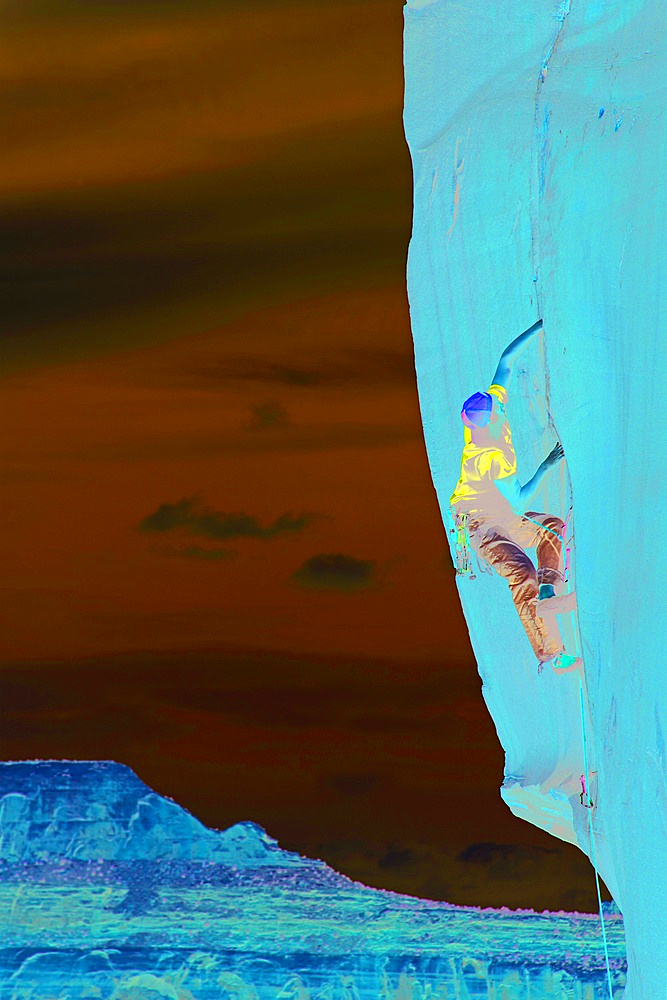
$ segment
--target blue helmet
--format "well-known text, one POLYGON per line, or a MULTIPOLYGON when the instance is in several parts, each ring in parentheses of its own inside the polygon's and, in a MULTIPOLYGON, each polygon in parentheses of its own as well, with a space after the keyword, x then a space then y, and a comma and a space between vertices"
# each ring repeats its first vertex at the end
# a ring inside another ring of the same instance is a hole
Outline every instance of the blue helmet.
POLYGON ((493 402, 491 394, 487 392, 476 392, 465 401, 462 408, 461 416, 465 425, 471 428, 481 428, 485 426, 489 423, 491 415, 493 402))

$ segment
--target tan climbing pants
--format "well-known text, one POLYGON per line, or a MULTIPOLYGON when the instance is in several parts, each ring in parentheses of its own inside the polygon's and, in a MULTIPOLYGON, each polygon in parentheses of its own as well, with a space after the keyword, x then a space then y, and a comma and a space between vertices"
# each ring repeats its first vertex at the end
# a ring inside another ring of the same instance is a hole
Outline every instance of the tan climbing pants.
POLYGON ((514 603, 527 636, 538 659, 542 662, 549 660, 564 648, 554 616, 547 622, 537 614, 534 602, 537 597, 540 584, 555 584, 562 580, 562 557, 564 522, 555 516, 529 511, 525 515, 504 519, 502 524, 493 523, 481 514, 471 513, 468 517, 468 528, 471 545, 479 557, 495 569, 508 582, 514 603), (537 570, 524 549, 536 547, 537 570))

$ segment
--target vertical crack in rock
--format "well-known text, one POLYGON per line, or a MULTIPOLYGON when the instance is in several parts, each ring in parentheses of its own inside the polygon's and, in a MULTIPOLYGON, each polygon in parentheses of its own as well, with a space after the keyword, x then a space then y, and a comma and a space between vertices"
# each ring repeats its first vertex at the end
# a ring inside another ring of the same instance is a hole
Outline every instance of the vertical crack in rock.
MULTIPOLYGON (((549 137, 550 106, 547 100, 542 111, 541 106, 542 91, 549 71, 550 61, 560 41, 566 21, 571 9, 571 0, 562 0, 556 15, 558 27, 544 56, 539 70, 535 92, 533 152, 530 177, 531 189, 530 205, 532 269, 538 316, 542 317, 547 328, 549 319, 545 320, 540 294, 541 242, 541 220, 540 205, 547 186, 547 170, 550 156, 549 137)), ((556 437, 561 440, 551 409, 551 383, 546 338, 541 338, 542 365, 544 374, 546 411, 549 425, 556 437)), ((568 469, 565 486, 568 496, 570 528, 573 529, 572 488, 568 469)), ((581 649, 581 636, 577 635, 578 641, 581 649)))
MULTIPOLYGON (((546 189, 549 152, 548 132, 551 107, 547 101, 541 114, 540 106, 543 87, 548 75, 550 61, 559 42, 571 7, 571 0, 562 0, 556 15, 558 27, 542 61, 538 75, 535 94, 533 155, 530 175, 531 189, 530 206, 532 270, 538 316, 542 317, 548 329, 548 320, 544 317, 539 285, 541 262, 541 222, 540 203, 546 189)), ((542 363, 544 378, 545 401, 548 424, 558 440, 562 440, 552 414, 550 369, 545 337, 541 341, 542 363)), ((566 459, 566 488, 568 496, 570 530, 574 527, 572 495, 572 486, 566 459)), ((581 649, 581 634, 577 638, 581 649)))
POLYGON ((533 164, 531 172, 531 238, 533 278, 539 315, 542 315, 539 291, 540 252, 541 248, 540 217, 540 202, 546 187, 546 172, 549 155, 548 134, 550 107, 546 102, 540 122, 540 100, 549 69, 549 63, 561 37, 566 19, 570 12, 571 0, 563 0, 556 15, 559 25, 543 59, 540 68, 536 85, 534 120, 535 141, 533 147, 533 164))

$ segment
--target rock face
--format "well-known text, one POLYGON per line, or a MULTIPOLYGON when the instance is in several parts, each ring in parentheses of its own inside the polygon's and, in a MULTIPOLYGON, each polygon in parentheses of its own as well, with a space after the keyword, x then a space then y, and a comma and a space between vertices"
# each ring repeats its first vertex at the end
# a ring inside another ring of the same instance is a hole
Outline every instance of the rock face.
MULTIPOLYGON (((405 9, 406 133, 414 165, 414 225, 408 265, 408 283, 422 416, 431 471, 443 514, 459 474, 462 443, 461 404, 474 390, 487 389, 503 347, 541 316, 545 331, 514 364, 508 408, 522 483, 527 481, 558 438, 565 448, 566 466, 550 473, 532 508, 566 516, 572 494, 575 553, 589 776, 597 782, 593 823, 598 869, 624 914, 629 966, 626 1000, 651 1000, 664 994, 667 977, 667 794, 666 787, 667 675, 664 668, 665 615, 662 594, 666 556, 662 524, 666 426, 657 400, 666 398, 667 342, 660 306, 665 229, 664 6, 657 0, 534 0, 462 5, 443 0, 409 0, 405 9)), ((507 756, 502 796, 516 815, 576 844, 591 858, 588 812, 582 808, 576 783, 584 770, 579 676, 539 674, 504 581, 493 575, 458 582, 487 704, 507 756)))
POLYGON ((266 866, 295 867, 305 862, 298 854, 285 851, 259 826, 250 822, 240 822, 222 832, 210 830, 176 803, 155 793, 126 766, 110 761, 38 761, 0 764, 0 862, 35 862, 65 859, 83 861, 105 860, 130 861, 205 861, 225 865, 261 867, 266 866))

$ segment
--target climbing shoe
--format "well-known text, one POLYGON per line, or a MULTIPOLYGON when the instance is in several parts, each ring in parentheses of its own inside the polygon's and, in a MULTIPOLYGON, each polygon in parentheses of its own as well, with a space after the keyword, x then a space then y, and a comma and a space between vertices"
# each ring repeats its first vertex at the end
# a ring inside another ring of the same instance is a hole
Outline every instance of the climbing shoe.
POLYGON ((576 601, 576 595, 574 591, 573 592, 542 599, 537 599, 533 602, 535 606, 538 616, 543 617, 546 613, 561 614, 565 614, 576 610, 577 606, 576 601))
POLYGON ((563 652, 561 652, 554 657, 552 661, 552 667, 554 671, 559 674, 567 673, 579 669, 583 664, 581 657, 569 655, 563 652))

